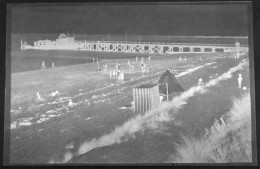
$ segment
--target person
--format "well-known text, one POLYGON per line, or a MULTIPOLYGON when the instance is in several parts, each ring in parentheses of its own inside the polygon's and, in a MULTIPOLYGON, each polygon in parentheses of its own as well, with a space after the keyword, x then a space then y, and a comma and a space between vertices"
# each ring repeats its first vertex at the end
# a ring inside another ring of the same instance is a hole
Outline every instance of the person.
POLYGON ((135 106, 135 104, 134 99, 131 103, 132 108, 136 107, 135 106))
POLYGON ((41 97, 39 92, 37 92, 36 95, 37 95, 36 102, 44 102, 46 100, 41 97))
POLYGON ((121 75, 121 80, 124 81, 124 72, 122 70, 121 75))
POLYGON ((198 86, 204 86, 204 84, 202 78, 199 78, 198 82, 198 86))
POLYGON ((238 88, 241 88, 242 81, 243 79, 241 74, 239 74, 239 76, 237 80, 238 80, 238 88))
POLYGON ((159 98, 160 99, 160 103, 164 102, 163 101, 163 96, 161 94, 159 98))
POLYGON ((183 61, 182 60, 181 55, 179 58, 179 62, 183 61))
POLYGON ((113 73, 113 77, 116 77, 116 70, 114 68, 113 73))
POLYGON ((52 68, 56 67, 54 66, 54 62, 52 62, 52 68))
POLYGON ((71 107, 74 105, 71 99, 69 99, 69 103, 68 106, 71 107))
POLYGON ((141 65, 141 67, 143 75, 145 75, 145 67, 143 62, 141 65))
POLYGON ((46 62, 42 61, 42 67, 43 69, 46 68, 45 63, 46 62))

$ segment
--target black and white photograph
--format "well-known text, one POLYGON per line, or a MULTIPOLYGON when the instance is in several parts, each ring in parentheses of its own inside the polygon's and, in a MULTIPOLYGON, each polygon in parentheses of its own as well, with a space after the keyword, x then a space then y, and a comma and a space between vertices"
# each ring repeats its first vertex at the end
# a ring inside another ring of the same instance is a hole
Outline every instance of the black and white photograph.
POLYGON ((254 165, 256 161, 256 144, 254 88, 254 59, 252 35, 252 4, 248 2, 236 2, 208 3, 204 1, 200 3, 191 2, 181 3, 103 3, 99 2, 63 3, 13 3, 7 5, 6 52, 7 78, 11 79, 6 90, 4 136, 4 156, 6 165, 60 165, 79 164, 83 165, 104 164, 163 164, 184 165, 188 164, 227 165, 254 165))

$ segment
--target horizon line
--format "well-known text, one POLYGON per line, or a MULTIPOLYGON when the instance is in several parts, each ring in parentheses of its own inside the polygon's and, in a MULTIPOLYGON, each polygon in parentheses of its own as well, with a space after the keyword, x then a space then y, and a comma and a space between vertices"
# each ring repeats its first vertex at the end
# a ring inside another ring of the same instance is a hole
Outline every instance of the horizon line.
MULTIPOLYGON (((127 36, 154 36, 169 37, 189 37, 206 38, 235 38, 233 37, 240 38, 248 38, 248 34, 247 36, 226 36, 212 35, 208 36, 196 35, 192 36, 192 35, 187 36, 185 35, 141 35, 137 34, 131 35, 128 34, 127 36)), ((105 37, 109 35, 110 36, 126 36, 125 34, 75 34, 74 32, 74 35, 78 35, 91 36, 103 36, 105 37)), ((60 35, 61 33, 57 34, 59 33, 51 33, 47 34, 41 33, 35 34, 37 33, 12 33, 10 34, 21 35, 60 35)), ((71 35, 73 35, 73 33, 68 33, 71 35)), ((67 34, 66 32, 65 34, 67 34)))

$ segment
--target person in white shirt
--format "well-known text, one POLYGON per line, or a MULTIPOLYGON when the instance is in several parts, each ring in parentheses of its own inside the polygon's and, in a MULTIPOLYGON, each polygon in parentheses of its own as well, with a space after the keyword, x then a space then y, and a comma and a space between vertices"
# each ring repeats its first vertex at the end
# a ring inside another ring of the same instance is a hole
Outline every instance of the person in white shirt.
POLYGON ((241 74, 239 74, 239 76, 237 80, 238 80, 238 88, 241 88, 242 81, 243 79, 241 74))

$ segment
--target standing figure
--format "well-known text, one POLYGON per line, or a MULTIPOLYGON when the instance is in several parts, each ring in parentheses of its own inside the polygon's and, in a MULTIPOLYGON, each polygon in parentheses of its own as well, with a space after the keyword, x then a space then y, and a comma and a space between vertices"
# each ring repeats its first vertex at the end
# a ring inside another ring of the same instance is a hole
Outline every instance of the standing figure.
POLYGON ((113 75, 112 73, 113 77, 116 77, 116 71, 117 70, 113 69, 113 75))
POLYGON ((52 62, 52 68, 56 67, 54 66, 54 62, 52 62))
POLYGON ((120 74, 120 64, 118 64, 117 69, 117 76, 121 75, 120 74))
POLYGON ((144 62, 144 58, 142 56, 141 60, 141 64, 145 63, 144 62))
POLYGON ((134 69, 134 63, 131 64, 132 72, 134 69))
POLYGON ((243 79, 241 74, 239 74, 239 76, 237 80, 238 80, 238 88, 241 88, 242 80, 243 79))
POLYGON ((124 81, 124 72, 122 70, 121 75, 121 80, 124 81))
POLYGON ((181 55, 179 58, 179 62, 183 61, 182 60, 181 55))
POLYGON ((68 105, 69 107, 73 107, 74 105, 74 104, 70 98, 69 100, 69 104, 68 105))
POLYGON ((151 60, 151 56, 149 56, 148 58, 149 62, 151 60))
POLYGON ((186 57, 185 55, 184 62, 186 62, 186 57))
POLYGON ((138 61, 138 57, 136 57, 136 63, 138 61))
POLYGON ((43 60, 42 63, 42 69, 46 68, 45 62, 43 60))

